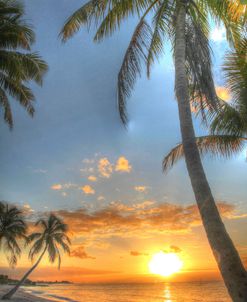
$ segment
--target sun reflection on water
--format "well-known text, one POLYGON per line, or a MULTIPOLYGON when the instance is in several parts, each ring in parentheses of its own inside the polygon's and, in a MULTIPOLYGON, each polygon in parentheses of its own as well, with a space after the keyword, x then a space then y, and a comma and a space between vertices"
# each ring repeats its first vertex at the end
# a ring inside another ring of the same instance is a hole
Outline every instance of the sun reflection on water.
POLYGON ((170 287, 169 283, 167 283, 165 284, 164 293, 164 302, 172 302, 171 297, 172 299, 170 287))

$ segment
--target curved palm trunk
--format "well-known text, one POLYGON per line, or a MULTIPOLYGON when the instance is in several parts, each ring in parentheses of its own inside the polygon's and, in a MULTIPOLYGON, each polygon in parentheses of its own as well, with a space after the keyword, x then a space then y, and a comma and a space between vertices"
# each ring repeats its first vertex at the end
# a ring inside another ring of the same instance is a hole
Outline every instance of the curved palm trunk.
POLYGON ((14 288, 13 288, 6 294, 2 297, 2 300, 6 300, 11 299, 11 298, 19 288, 19 287, 23 285, 25 281, 28 277, 34 270, 39 264, 43 257, 45 253, 47 248, 46 247, 40 256, 37 261, 31 268, 22 278, 17 284, 14 288))
POLYGON ((247 302, 247 275, 239 256, 225 228, 220 216, 213 197, 206 177, 204 171, 196 143, 190 108, 189 99, 188 83, 187 79, 185 63, 185 54, 186 50, 185 41, 185 27, 186 11, 185 4, 181 4, 177 11, 174 57, 175 55, 175 87, 179 110, 180 126, 185 157, 187 168, 204 227, 211 247, 226 286, 230 295, 234 302, 247 302))

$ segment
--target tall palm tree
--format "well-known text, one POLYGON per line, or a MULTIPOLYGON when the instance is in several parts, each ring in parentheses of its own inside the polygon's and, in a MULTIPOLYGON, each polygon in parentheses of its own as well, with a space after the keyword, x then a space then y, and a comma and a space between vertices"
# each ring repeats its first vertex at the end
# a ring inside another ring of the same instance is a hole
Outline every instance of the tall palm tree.
POLYGON ((33 81, 40 85, 42 84, 42 79, 48 68, 44 60, 42 60, 38 53, 30 52, 30 49, 35 40, 35 35, 30 25, 29 25, 23 20, 24 8, 22 4, 18 1, 0 0, 0 109, 3 113, 4 119, 11 129, 13 126, 13 119, 10 102, 10 98, 16 99, 25 109, 29 115, 33 116, 35 110, 33 104, 35 98, 31 90, 27 85, 28 81, 33 81))
POLYGON ((30 259, 33 260, 35 256, 39 254, 38 260, 36 262, 26 274, 22 278, 15 287, 2 297, 2 300, 10 299, 15 293, 18 289, 25 281, 28 277, 40 263, 45 253, 48 253, 49 262, 54 263, 57 259, 58 263, 58 268, 60 268, 61 260, 61 254, 59 248, 62 248, 63 252, 70 253, 70 239, 66 234, 68 230, 68 226, 63 221, 53 214, 49 215, 48 219, 41 219, 37 221, 36 226, 41 226, 41 231, 36 233, 32 233, 28 238, 28 242, 33 244, 30 250, 29 255, 30 259))
MULTIPOLYGON (((247 51, 247 38, 244 38, 236 47, 236 49, 227 53, 225 59, 223 66, 223 70, 226 80, 226 86, 232 97, 230 104, 222 101, 219 110, 207 113, 210 124, 210 134, 205 136, 197 137, 196 140, 199 151, 202 156, 208 153, 214 156, 223 156, 227 158, 238 153, 242 152, 247 142, 247 61, 246 57, 247 51)), ((166 170, 174 165, 178 160, 184 156, 183 148, 183 144, 179 144, 173 148, 165 158, 163 162, 163 168, 166 170)))
POLYGON ((150 73, 150 69, 155 60, 163 51, 165 39, 170 40, 173 46, 173 50, 175 69, 175 88, 178 104, 181 134, 186 163, 195 197, 209 242, 229 293, 234 301, 247 301, 247 276, 238 254, 225 228, 218 211, 203 168, 196 142, 191 113, 190 104, 191 99, 197 99, 202 106, 205 100, 209 109, 217 109, 218 99, 215 92, 211 70, 210 52, 208 40, 208 15, 210 14, 217 20, 223 22, 226 28, 228 39, 233 46, 240 37, 241 23, 246 22, 246 7, 237 0, 123 0, 90 0, 68 18, 61 32, 63 42, 72 37, 84 24, 88 27, 95 25, 97 29, 94 40, 98 42, 115 31, 128 16, 137 15, 139 20, 128 47, 118 75, 118 102, 120 114, 123 123, 127 124, 126 103, 127 99, 131 94, 136 78, 141 73, 142 61, 146 63, 148 76, 150 73), (148 24, 146 16, 152 14, 152 25, 148 24))
POLYGON ((27 227, 22 215, 22 212, 15 206, 11 206, 1 200, 0 205, 0 246, 7 254, 8 260, 11 266, 15 266, 18 258, 21 254, 21 248, 18 240, 26 240, 26 233, 27 227))

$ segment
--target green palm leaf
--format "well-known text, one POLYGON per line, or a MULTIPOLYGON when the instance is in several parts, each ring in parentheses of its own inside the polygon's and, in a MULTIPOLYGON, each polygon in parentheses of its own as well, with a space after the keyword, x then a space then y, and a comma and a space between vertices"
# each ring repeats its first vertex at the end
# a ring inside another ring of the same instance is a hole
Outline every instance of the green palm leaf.
POLYGON ((14 206, 10 206, 6 203, 1 201, 0 204, 0 246, 4 247, 4 250, 7 255, 8 261, 11 266, 15 266, 18 258, 21 254, 21 249, 19 243, 20 240, 26 240, 26 233, 27 227, 22 215, 22 213, 18 208, 14 206))
POLYGON ((144 19, 141 19, 136 28, 134 32, 126 52, 124 57, 123 62, 118 75, 118 106, 121 118, 124 124, 128 122, 126 111, 126 98, 129 98, 137 77, 137 76, 141 74, 141 63, 146 60, 146 53, 149 46, 152 33, 151 29, 144 19))
MULTIPOLYGON (((243 137, 230 136, 226 135, 211 135, 207 136, 197 137, 196 140, 197 146, 200 153, 203 156, 209 153, 214 156, 222 156, 228 158, 238 153, 242 152, 244 148, 247 141, 247 138, 243 137)), ((163 161, 163 171, 167 171, 168 169, 172 168, 174 164, 184 156, 183 144, 179 144, 171 150, 166 156, 163 161)))
POLYGON ((12 128, 13 126, 13 120, 9 98, 10 96, 17 100, 26 110, 32 117, 34 113, 34 108, 32 103, 35 98, 31 90, 28 86, 28 81, 34 81, 41 86, 42 80, 48 68, 44 60, 36 53, 27 52, 25 53, 19 51, 29 51, 35 39, 34 33, 30 25, 23 20, 24 6, 17 1, 9 1, 1 0, 0 3, 0 91, 0 110, 3 114, 5 122, 12 128))

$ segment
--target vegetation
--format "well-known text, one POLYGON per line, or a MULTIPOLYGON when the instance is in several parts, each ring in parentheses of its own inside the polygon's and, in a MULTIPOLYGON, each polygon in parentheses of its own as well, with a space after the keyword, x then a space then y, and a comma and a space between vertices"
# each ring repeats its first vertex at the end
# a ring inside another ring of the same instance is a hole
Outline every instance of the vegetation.
POLYGON ((239 1, 189 0, 140 0, 136 1, 126 0, 122 1, 108 0, 90 0, 68 18, 60 34, 64 42, 71 37, 84 25, 90 28, 93 24, 97 28, 94 40, 98 42, 118 29, 126 18, 133 15, 137 15, 139 20, 131 39, 118 75, 118 105, 121 118, 124 124, 127 124, 126 102, 130 95, 137 77, 141 72, 142 62, 146 64, 148 77, 150 74, 150 70, 155 60, 162 54, 166 39, 170 41, 173 47, 175 70, 175 88, 178 105, 183 148, 184 155, 192 186, 207 236, 219 268, 230 295, 234 301, 247 301, 247 276, 238 254, 225 228, 218 211, 202 165, 193 126, 190 103, 196 100, 199 105, 203 118, 205 118, 205 104, 209 112, 217 111, 221 105, 215 92, 211 68, 210 51, 208 39, 209 28, 208 19, 209 14, 217 21, 222 21, 226 28, 228 41, 236 46, 240 39, 241 29, 246 21, 246 11, 239 1), (152 25, 149 24, 147 15, 152 15, 152 25))
POLYGON ((20 257, 21 253, 20 240, 26 240, 26 236, 27 226, 25 222, 21 211, 15 206, 11 206, 1 200, 0 205, 0 248, 3 249, 6 254, 10 265, 14 267, 17 263, 18 257, 20 257))
POLYGON ((42 84, 42 79, 48 68, 44 60, 42 60, 38 53, 30 52, 31 46, 35 40, 35 35, 30 25, 23 20, 24 10, 23 5, 19 2, 15 1, 1 0, 0 3, 0 107, 4 117, 5 122, 12 128, 14 123, 11 109, 10 100, 12 98, 16 99, 25 109, 30 116, 33 116, 35 110, 33 104, 35 97, 32 92, 32 91, 27 85, 28 82, 33 81, 40 85, 42 84))
POLYGON ((70 249, 69 247, 70 243, 70 239, 66 234, 68 230, 68 227, 63 221, 53 214, 49 214, 51 215, 46 219, 39 219, 35 225, 40 227, 40 232, 33 233, 28 236, 28 243, 32 245, 29 254, 30 259, 33 260, 36 255, 39 255, 38 259, 36 262, 17 284, 14 288, 13 288, 6 294, 2 298, 3 300, 10 299, 19 288, 25 282, 28 277, 34 270, 39 264, 46 253, 48 254, 48 258, 51 263, 58 262, 58 268, 60 268, 61 261, 61 257, 60 248, 66 253, 70 253, 70 249))
MULTIPOLYGON (((207 136, 197 137, 196 140, 199 151, 202 155, 209 153, 214 156, 222 156, 228 158, 243 151, 247 141, 247 62, 246 58, 247 48, 247 39, 244 39, 237 45, 236 50, 229 52, 226 56, 223 68, 228 89, 232 96, 232 100, 231 103, 221 102, 221 105, 218 111, 209 113, 210 129, 210 135, 207 136)), ((164 171, 166 170, 178 161, 182 157, 184 156, 183 145, 179 143, 165 158, 163 164, 164 171)))

